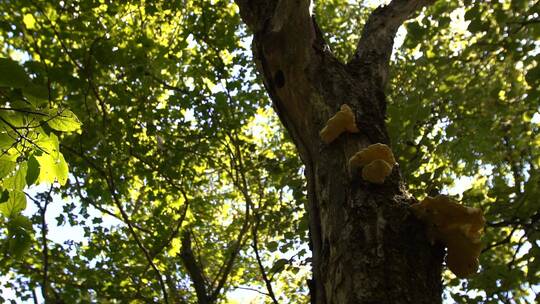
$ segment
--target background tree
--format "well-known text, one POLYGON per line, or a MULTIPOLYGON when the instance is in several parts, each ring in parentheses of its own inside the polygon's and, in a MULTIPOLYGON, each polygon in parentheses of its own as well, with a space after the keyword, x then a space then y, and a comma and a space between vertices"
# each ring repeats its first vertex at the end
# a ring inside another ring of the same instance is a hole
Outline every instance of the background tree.
MULTIPOLYGON (((241 24, 238 8, 230 1, 177 1, 162 2, 70 1, 2 1, 1 55, 22 62, 33 83, 45 85, 49 92, 45 98, 52 107, 72 109, 82 123, 82 134, 44 130, 61 138, 61 148, 72 174, 64 187, 56 185, 41 194, 26 190, 36 207, 31 219, 37 232, 27 253, 13 254, 8 245, 9 230, 4 231, 4 253, 0 266, 6 280, 4 287, 13 289, 22 300, 43 297, 54 303, 120 302, 199 303, 227 302, 237 287, 258 289, 261 300, 273 303, 308 302, 307 279, 311 277, 307 230, 308 220, 305 206, 319 207, 323 232, 317 232, 316 212, 310 209, 316 281, 311 287, 318 297, 347 302, 347 297, 381 297, 361 292, 386 271, 390 279, 372 288, 387 288, 393 297, 413 278, 436 285, 414 284, 410 296, 429 302, 441 296, 438 278, 442 250, 428 246, 419 224, 409 217, 405 202, 412 200, 398 187, 400 178, 396 171, 386 186, 372 187, 345 171, 345 157, 369 142, 390 141, 408 189, 417 199, 437 190, 447 193, 458 183, 468 189, 461 197, 465 204, 484 208, 488 222, 479 275, 463 281, 444 271, 445 295, 464 303, 533 302, 538 288, 538 185, 539 147, 538 63, 539 5, 537 1, 457 2, 440 1, 419 12, 419 16, 406 24, 407 35, 400 49, 395 49, 388 76, 384 72, 391 53, 391 35, 371 43, 360 42, 360 54, 374 54, 369 65, 355 51, 363 25, 366 42, 375 23, 389 8, 373 12, 371 4, 351 4, 346 1, 317 1, 313 10, 321 30, 299 30, 311 24, 306 0, 300 9, 272 4, 262 1, 251 7, 239 0, 240 10, 251 31, 241 24), (329 147, 321 144, 316 133, 343 102, 356 109, 363 134, 344 137, 329 147), (264 77, 279 114, 307 167, 302 168, 297 152, 275 117, 260 83, 264 77), (82 235, 57 242, 54 226, 82 227, 82 235), (312 34, 316 48, 300 55, 289 45, 305 45, 312 34), (361 239, 377 233, 379 209, 386 221, 383 237, 361 239), (264 72, 258 79, 250 48, 250 33, 254 32, 255 59, 264 72), (362 265, 350 266, 348 256, 373 267, 349 273, 362 265), (288 100, 313 105, 290 110, 288 100), (387 113, 385 121, 383 83, 387 82, 387 113), (328 275, 327 287, 322 289, 321 273, 328 275), (305 187, 303 174, 316 183, 305 187), (58 192, 65 200, 50 200, 58 192), (306 194, 320 203, 306 202, 306 194), (298 70, 306 61, 311 69, 298 70), (267 36, 281 25, 283 31, 267 36), (420 296, 421 287, 431 290, 420 296)), ((416 1, 394 1, 393 9, 400 22, 383 23, 392 31, 418 7, 416 1)))

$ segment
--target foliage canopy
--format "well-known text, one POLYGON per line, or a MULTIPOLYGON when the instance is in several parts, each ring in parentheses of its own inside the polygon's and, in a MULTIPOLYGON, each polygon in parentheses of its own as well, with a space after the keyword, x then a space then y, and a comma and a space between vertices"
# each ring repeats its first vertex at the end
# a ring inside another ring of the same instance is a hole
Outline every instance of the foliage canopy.
MULTIPOLYGON (((154 302, 195 303, 202 292, 211 300, 231 304, 234 290, 247 287, 262 291, 258 301, 306 303, 310 263, 305 205, 305 189, 301 162, 273 112, 256 72, 249 47, 250 37, 232 0, 120 1, 38 1, 0 1, 0 174, 2 222, 0 272, 4 275, 3 288, 12 290, 17 298, 28 301, 39 291, 42 297, 67 303, 149 303, 154 302), (57 226, 82 228, 80 235, 56 236, 57 226), (33 184, 46 185, 46 191, 34 190, 33 184), (36 206, 25 210, 27 201, 36 206)), ((401 45, 394 50, 389 96, 388 125, 396 158, 412 194, 420 199, 429 193, 455 193, 466 205, 483 208, 488 222, 480 274, 466 281, 446 273, 447 298, 459 303, 486 303, 538 301, 540 270, 540 132, 540 2, 519 0, 481 1, 439 1, 406 24, 401 45)), ((314 13, 335 53, 343 59, 350 55, 371 4, 341 0, 317 0, 314 13)))

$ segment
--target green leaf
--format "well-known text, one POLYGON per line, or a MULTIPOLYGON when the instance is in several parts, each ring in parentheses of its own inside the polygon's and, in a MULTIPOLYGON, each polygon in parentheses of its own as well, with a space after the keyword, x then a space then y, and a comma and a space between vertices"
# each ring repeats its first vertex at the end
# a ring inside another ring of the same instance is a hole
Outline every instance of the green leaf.
POLYGON ((58 153, 59 149, 59 145, 58 138, 52 133, 51 132, 51 136, 47 135, 44 130, 40 128, 37 128, 33 131, 35 131, 36 138, 34 142, 39 148, 41 150, 48 154, 52 154, 56 155, 58 153))
POLYGON ((0 158, 0 179, 1 179, 10 174, 14 169, 16 165, 16 162, 2 158, 0 158))
POLYGON ((48 124, 52 129, 65 132, 76 131, 80 130, 81 123, 77 117, 74 113, 66 109, 55 113, 51 113, 52 117, 48 122, 48 124))
POLYGON ((536 85, 540 83, 540 61, 538 61, 536 66, 528 71, 525 77, 528 84, 529 83, 532 87, 532 85, 536 85))
POLYGON ((31 156, 27 162, 28 170, 27 168, 26 181, 27 185, 31 185, 35 183, 37 180, 39 176, 40 171, 40 167, 39 163, 35 157, 31 156))
POLYGON ((39 106, 44 104, 48 101, 49 97, 49 92, 47 88, 48 87, 31 84, 23 88, 23 94, 28 100, 31 103, 35 106, 39 106))
POLYGON ((289 263, 290 262, 286 259, 280 259, 276 261, 270 271, 272 273, 277 273, 283 270, 285 265, 289 263))
POLYGON ((5 111, 0 111, 0 116, 2 119, 2 121, 0 121, 0 126, 5 130, 10 130, 14 127, 19 128, 24 128, 25 126, 24 120, 24 116, 9 110, 7 111, 3 110, 5 111))
POLYGON ((13 258, 21 258, 24 253, 28 250, 31 244, 32 236, 33 232, 32 225, 31 221, 26 217, 22 215, 15 215, 9 219, 8 225, 8 246, 9 252, 13 258))
POLYGON ((0 203, 4 203, 5 202, 9 199, 9 191, 7 190, 3 190, 0 195, 0 203))
POLYGON ((3 186, 8 189, 23 190, 26 185, 26 178, 27 166, 26 162, 23 162, 18 165, 18 168, 14 175, 10 177, 5 179, 3 183, 3 186))
POLYGON ((26 208, 26 196, 22 191, 18 190, 13 190, 9 192, 9 197, 7 201, 3 203, 0 203, 0 211, 4 216, 9 217, 15 216, 26 208))
POLYGON ((274 241, 272 241, 267 243, 267 249, 272 252, 276 251, 278 247, 278 243, 274 241))
POLYGON ((6 133, 8 132, 3 132, 1 133, 0 134, 0 149, 5 150, 3 149, 8 149, 13 146, 13 145, 15 142, 14 136, 17 136, 15 135, 6 133))
POLYGON ((423 40, 423 36, 427 31, 427 29, 423 27, 417 22, 411 22, 406 25, 407 33, 407 47, 412 48, 414 48, 419 42, 423 40))
POLYGON ((539 40, 540 38, 540 24, 536 23, 537 24, 533 24, 529 25, 529 29, 532 35, 532 38, 539 40))
POLYGON ((10 87, 15 88, 23 88, 29 83, 29 79, 25 71, 19 63, 10 59, 6 58, 0 58, 0 86, 10 87))
POLYGON ((527 6, 527 2, 529 1, 523 0, 512 0, 511 3, 511 5, 512 9, 521 10, 521 9, 525 9, 527 6))
POLYGON ((63 186, 67 180, 68 174, 68 166, 59 150, 59 142, 57 137, 53 132, 48 136, 40 129, 38 139, 35 143, 46 152, 39 156, 34 156, 39 165, 38 183, 44 182, 53 183, 56 179, 63 186))
POLYGON ((471 20, 478 18, 480 14, 479 7, 480 6, 476 6, 474 7, 473 7, 466 12, 464 16, 465 19, 470 21, 471 20))
POLYGON ((483 31, 487 29, 487 27, 484 23, 481 18, 474 18, 476 19, 472 19, 467 28, 470 32, 474 33, 483 31))
MULTIPOLYGON (((66 183, 68 176, 68 166, 62 154, 58 152, 57 153, 43 154, 40 156, 35 156, 40 168, 38 180, 39 183, 44 182, 54 183, 56 179, 62 186, 66 183)), ((53 133, 50 135, 56 137, 53 133)))

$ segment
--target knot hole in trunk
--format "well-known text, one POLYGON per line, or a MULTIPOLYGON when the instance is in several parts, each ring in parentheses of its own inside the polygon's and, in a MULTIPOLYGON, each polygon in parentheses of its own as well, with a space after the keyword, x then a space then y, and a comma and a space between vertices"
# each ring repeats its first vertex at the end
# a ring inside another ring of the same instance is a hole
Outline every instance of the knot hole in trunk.
POLYGON ((285 84, 285 76, 282 70, 278 70, 274 75, 274 82, 277 88, 282 88, 285 84))

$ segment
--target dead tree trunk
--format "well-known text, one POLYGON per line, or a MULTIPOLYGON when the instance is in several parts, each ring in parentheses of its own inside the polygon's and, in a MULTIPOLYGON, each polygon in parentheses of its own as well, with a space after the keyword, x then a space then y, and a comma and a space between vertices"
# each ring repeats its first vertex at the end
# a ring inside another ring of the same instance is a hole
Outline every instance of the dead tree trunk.
POLYGON ((441 303, 441 278, 442 250, 429 245, 419 223, 410 215, 409 204, 414 200, 403 191, 398 167, 383 185, 370 184, 362 180, 359 174, 349 172, 348 159, 356 152, 370 144, 379 142, 389 144, 385 123, 386 102, 384 91, 394 36, 399 26, 416 11, 433 1, 425 0, 394 0, 389 5, 376 9, 367 21, 353 58, 347 65, 339 62, 331 53, 309 9, 310 0, 237 0, 243 20, 254 33, 253 50, 255 59, 276 111, 292 138, 305 165, 308 187, 310 227, 313 256, 313 279, 310 283, 312 303, 322 304, 339 303, 441 303), (341 104, 348 104, 355 113, 360 134, 344 134, 328 146, 321 141, 318 134, 329 118, 337 112, 341 104))

